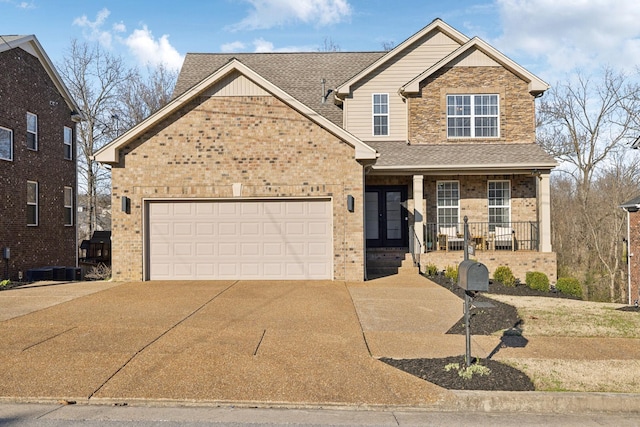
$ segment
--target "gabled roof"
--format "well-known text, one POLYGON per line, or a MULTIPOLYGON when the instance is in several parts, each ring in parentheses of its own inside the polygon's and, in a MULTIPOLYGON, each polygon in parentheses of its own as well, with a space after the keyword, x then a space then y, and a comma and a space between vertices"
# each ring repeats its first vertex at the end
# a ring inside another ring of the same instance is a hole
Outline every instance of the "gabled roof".
POLYGON ((513 171, 540 170, 545 170, 553 168, 557 165, 556 161, 538 145, 533 143, 513 143, 421 144, 409 145, 404 141, 389 142, 385 141, 372 141, 366 143, 377 150, 381 155, 372 169, 379 172, 419 171, 423 173, 436 172, 440 174, 450 172, 457 174, 461 172, 490 172, 499 174, 513 171))
POLYGON ((0 35, 0 52, 6 51, 19 48, 38 58, 43 67, 51 79, 72 113, 76 113, 78 118, 82 118, 82 113, 77 105, 68 89, 61 78, 50 59, 37 39, 35 35, 0 35))
POLYGON ((363 69, 357 74, 336 88, 336 94, 345 96, 351 92, 351 86, 356 83, 387 62, 394 58, 422 37, 435 30, 440 31, 461 45, 469 41, 468 37, 458 31, 439 19, 435 19, 431 23, 397 46, 393 49, 389 51, 368 67, 363 69))
POLYGON ((437 71, 446 66, 471 50, 476 49, 482 52, 521 78, 529 83, 529 92, 535 95, 543 92, 550 88, 548 84, 513 61, 487 43, 477 37, 470 40, 432 66, 403 86, 400 90, 404 93, 419 93, 419 83, 437 71))
POLYGON ((325 91, 331 90, 385 54, 385 52, 308 52, 304 53, 241 53, 227 54, 187 53, 174 90, 174 97, 179 96, 225 65, 234 58, 249 67, 264 78, 309 107, 339 126, 343 124, 343 110, 334 104, 332 94, 325 93, 326 99, 323 103, 321 79, 325 79, 325 91))
POLYGON ((206 90, 216 82, 235 71, 240 73, 268 92, 331 133, 351 145, 355 148, 355 158, 359 160, 376 159, 377 155, 376 151, 348 132, 298 100, 241 62, 237 59, 233 59, 206 78, 176 97, 164 107, 99 150, 94 156, 95 160, 104 163, 117 163, 119 150, 182 107, 188 102, 206 90))

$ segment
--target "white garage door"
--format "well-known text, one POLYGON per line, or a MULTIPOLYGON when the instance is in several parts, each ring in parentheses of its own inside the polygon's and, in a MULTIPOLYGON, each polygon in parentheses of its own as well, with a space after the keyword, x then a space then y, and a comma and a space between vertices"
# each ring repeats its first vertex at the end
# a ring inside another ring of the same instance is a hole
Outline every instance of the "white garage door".
POLYGON ((266 201, 148 202, 148 277, 152 280, 236 279, 332 279, 332 210, 330 200, 272 200, 266 201))

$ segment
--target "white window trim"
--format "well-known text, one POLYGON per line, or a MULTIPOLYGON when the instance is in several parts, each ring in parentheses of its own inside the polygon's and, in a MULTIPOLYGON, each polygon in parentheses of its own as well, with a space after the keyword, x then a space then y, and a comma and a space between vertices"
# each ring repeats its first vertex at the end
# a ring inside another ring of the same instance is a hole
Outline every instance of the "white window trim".
POLYGON ((39 146, 38 135, 38 117, 35 113, 27 112, 27 117, 31 116, 35 117, 35 131, 33 132, 28 129, 28 125, 29 121, 27 118, 27 131, 28 135, 30 133, 35 135, 35 147, 33 148, 27 146, 28 150, 38 151, 39 146))
POLYGON ((74 195, 73 188, 71 187, 65 186, 63 190, 63 201, 65 212, 65 218, 66 220, 66 210, 68 209, 70 212, 70 222, 68 223, 65 221, 64 225, 67 226, 73 226, 74 224, 73 205, 74 195), (66 205, 66 194, 68 190, 70 193, 70 205, 66 205))
POLYGON ((500 95, 497 93, 474 93, 470 94, 464 93, 450 93, 446 95, 445 109, 446 107, 446 129, 447 139, 499 139, 501 134, 500 115, 500 95), (476 116, 474 113, 475 107, 475 96, 496 96, 497 102, 497 115, 480 115, 476 116), (450 116, 448 111, 449 103, 449 96, 470 96, 470 115, 459 116, 455 115, 450 116), (496 118, 497 136, 475 136, 475 117, 495 117, 496 118), (470 120, 470 136, 449 136, 449 126, 448 122, 450 118, 463 118, 467 116, 470 120))
POLYGON ((388 93, 373 93, 371 98, 372 100, 372 136, 377 137, 385 137, 390 135, 390 98, 388 93), (375 95, 385 95, 387 99, 387 113, 385 114, 375 113, 375 95), (387 117, 387 132, 384 134, 380 134, 376 135, 375 132, 375 117, 387 117))
POLYGON ((460 198, 461 200, 460 194, 461 190, 460 189, 460 180, 437 180, 436 183, 436 219, 438 227, 449 225, 450 224, 440 224, 440 217, 439 212, 440 208, 456 208, 458 212, 458 223, 456 224, 456 228, 460 222, 460 198), (458 198, 456 206, 440 206, 439 203, 438 190, 438 186, 442 183, 456 183, 458 188, 458 198))
POLYGON ((491 225, 490 218, 490 212, 491 208, 508 208, 509 215, 508 218, 508 223, 510 224, 513 222, 511 221, 512 209, 511 203, 512 197, 512 189, 510 180, 488 180, 487 185, 487 201, 488 207, 487 214, 488 214, 487 218, 490 226, 491 225), (495 205, 491 206, 489 203, 489 193, 490 187, 489 189, 491 183, 498 183, 496 182, 508 183, 509 193, 509 205, 495 205))
POLYGON ((9 132, 10 136, 10 137, 9 158, 0 157, 0 160, 13 161, 13 151, 14 153, 13 144, 13 140, 14 142, 13 135, 13 130, 11 129, 0 126, 0 129, 4 130, 9 132))
POLYGON ((63 128, 63 142, 64 150, 65 150, 63 154, 65 160, 73 160, 73 132, 72 128, 65 126, 63 128), (68 146, 70 155, 68 158, 66 155, 66 150, 68 146), (68 129, 70 137, 69 141, 68 142, 66 138, 68 129))
POLYGON ((35 184, 35 203, 31 203, 27 198, 27 206, 35 206, 35 223, 28 223, 28 219, 27 222, 27 226, 38 226, 39 224, 39 185, 37 181, 27 181, 27 187, 31 184, 35 184))

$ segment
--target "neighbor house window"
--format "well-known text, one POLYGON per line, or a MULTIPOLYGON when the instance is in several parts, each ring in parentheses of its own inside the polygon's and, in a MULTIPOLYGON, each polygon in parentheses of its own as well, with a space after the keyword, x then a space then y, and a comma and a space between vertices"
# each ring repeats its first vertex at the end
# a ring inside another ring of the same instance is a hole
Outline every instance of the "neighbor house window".
POLYGON ((498 117, 499 113, 498 98, 498 94, 489 94, 485 95, 447 95, 447 136, 451 138, 468 138, 499 137, 498 117))
POLYGON ((6 128, 0 127, 0 159, 7 160, 13 160, 13 134, 12 130, 6 128))
POLYGON ((511 222, 510 215, 510 181, 506 180, 502 181, 488 181, 488 202, 489 210, 488 214, 489 220, 489 230, 493 232, 496 226, 503 227, 509 227, 511 222))
POLYGON ((64 129, 63 135, 64 149, 64 159, 69 159, 69 160, 73 159, 72 151, 73 145, 72 140, 73 142, 73 133, 71 128, 65 126, 64 129))
POLYGON ((384 136, 389 134, 389 101, 388 94, 373 94, 373 135, 380 136, 384 136))
POLYGON ((459 222, 459 201, 460 197, 459 192, 459 181, 437 181, 437 219, 439 227, 458 226, 459 222))
POLYGON ((27 126, 27 148, 34 150, 38 150, 38 119, 37 115, 27 112, 26 116, 27 126))
POLYGON ((28 181, 27 184, 27 225, 32 226, 38 226, 38 182, 28 181))
POLYGON ((73 189, 70 187, 64 187, 64 225, 70 226, 73 225, 73 189))

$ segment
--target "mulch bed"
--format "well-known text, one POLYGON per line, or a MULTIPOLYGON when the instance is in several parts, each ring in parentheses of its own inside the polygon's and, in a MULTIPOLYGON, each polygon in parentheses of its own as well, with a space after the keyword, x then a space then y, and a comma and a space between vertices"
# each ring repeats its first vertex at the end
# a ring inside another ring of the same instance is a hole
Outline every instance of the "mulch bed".
MULTIPOLYGON (((534 386, 531 380, 522 371, 489 358, 473 362, 489 368, 490 374, 485 376, 474 374, 468 379, 463 378, 456 369, 444 370, 449 363, 457 363, 464 368, 466 364, 464 355, 450 357, 431 359, 395 359, 383 358, 381 361, 423 379, 445 388, 455 390, 490 390, 513 391, 533 391, 534 386)), ((534 290, 522 284, 510 288, 497 282, 490 282, 489 291, 475 294, 472 303, 470 329, 472 335, 490 335, 503 330, 501 346, 516 347, 526 346, 527 340, 521 334, 522 320, 513 306, 499 302, 490 298, 490 294, 500 294, 526 296, 537 296, 575 299, 575 297, 557 292, 545 292, 534 290), (479 307, 473 307, 473 303, 478 303, 479 307)), ((439 274, 428 278, 464 299, 464 291, 451 280, 439 274)), ((465 334, 465 324, 463 316, 447 333, 452 334, 465 334)))

